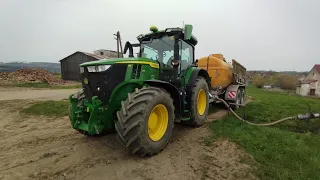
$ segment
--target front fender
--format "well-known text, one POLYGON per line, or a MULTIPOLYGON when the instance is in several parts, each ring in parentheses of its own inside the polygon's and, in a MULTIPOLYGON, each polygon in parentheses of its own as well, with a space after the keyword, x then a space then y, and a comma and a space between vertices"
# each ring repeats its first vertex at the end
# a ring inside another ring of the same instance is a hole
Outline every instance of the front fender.
MULTIPOLYGON (((126 81, 121 83, 113 90, 108 103, 108 111, 107 109, 108 118, 111 119, 117 120, 116 117, 115 112, 120 109, 121 105, 121 101, 123 101, 127 99, 128 93, 132 93, 135 89, 136 88, 141 88, 144 82, 136 80, 138 81, 132 81, 126 82, 126 81)), ((107 122, 109 123, 115 123, 113 122, 107 122)), ((111 124, 113 125, 115 124, 111 124)))

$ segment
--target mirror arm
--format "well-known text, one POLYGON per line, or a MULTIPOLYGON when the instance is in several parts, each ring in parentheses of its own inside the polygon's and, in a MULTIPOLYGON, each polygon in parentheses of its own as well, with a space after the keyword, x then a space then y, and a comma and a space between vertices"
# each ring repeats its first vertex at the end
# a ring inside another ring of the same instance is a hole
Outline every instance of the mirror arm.
POLYGON ((126 54, 126 53, 129 48, 129 57, 134 57, 133 54, 133 49, 132 44, 128 41, 127 41, 124 48, 124 54, 126 54))

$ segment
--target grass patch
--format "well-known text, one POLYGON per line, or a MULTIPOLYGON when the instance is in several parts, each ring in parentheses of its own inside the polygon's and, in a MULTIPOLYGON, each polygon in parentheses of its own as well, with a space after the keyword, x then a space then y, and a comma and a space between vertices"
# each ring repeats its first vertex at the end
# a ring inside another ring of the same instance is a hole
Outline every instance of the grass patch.
MULTIPOLYGON (((249 153, 250 153, 259 164, 257 175, 262 179, 318 179, 320 176, 320 138, 319 134, 311 133, 310 130, 305 122, 292 121, 274 127, 262 127, 249 125, 245 123, 240 122, 230 115, 222 121, 216 121, 211 124, 211 128, 213 131, 213 138, 224 137, 228 138, 242 147, 249 153), (296 133, 291 130, 303 129, 303 133, 296 133)), ((314 112, 320 112, 320 101, 317 99, 286 95, 272 92, 267 92, 257 88, 249 87, 247 91, 255 100, 247 105, 247 119, 257 123, 268 122, 285 117, 308 112, 308 104, 314 112)), ((320 119, 314 119, 310 126, 319 129, 320 119)), ((237 111, 241 113, 241 108, 237 111)))
POLYGON ((14 85, 12 85, 18 87, 35 88, 42 88, 59 89, 68 89, 81 88, 81 84, 67 85, 50 85, 46 83, 40 82, 35 82, 33 83, 22 83, 14 85))
POLYGON ((22 112, 28 115, 41 115, 53 117, 60 117, 67 116, 68 114, 68 110, 69 102, 67 101, 43 101, 32 105, 22 110, 22 112))

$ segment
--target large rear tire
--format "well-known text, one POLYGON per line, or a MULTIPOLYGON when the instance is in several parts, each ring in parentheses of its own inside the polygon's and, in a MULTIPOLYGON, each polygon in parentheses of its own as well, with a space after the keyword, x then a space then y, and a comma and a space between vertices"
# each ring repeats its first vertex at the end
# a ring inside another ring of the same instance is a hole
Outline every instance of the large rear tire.
POLYGON ((209 95, 208 97, 209 90, 208 85, 204 77, 198 77, 196 80, 192 93, 191 100, 191 119, 186 123, 192 126, 198 127, 203 125, 203 124, 207 118, 208 114, 209 104, 209 95))
POLYGON ((132 153, 140 156, 153 155, 163 150, 169 141, 171 136, 175 118, 173 101, 169 93, 162 89, 154 87, 144 87, 141 89, 136 89, 134 93, 129 94, 127 99, 121 103, 122 105, 121 109, 117 113, 118 120, 115 124, 118 139, 123 146, 132 153))

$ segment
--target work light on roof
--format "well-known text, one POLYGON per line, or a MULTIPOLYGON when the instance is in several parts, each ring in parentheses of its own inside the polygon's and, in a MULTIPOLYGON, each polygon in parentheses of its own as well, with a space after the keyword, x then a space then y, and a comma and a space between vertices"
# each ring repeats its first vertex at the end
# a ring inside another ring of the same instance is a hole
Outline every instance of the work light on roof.
POLYGON ((154 33, 158 32, 158 28, 155 26, 151 26, 150 28, 150 32, 151 31, 154 33))

